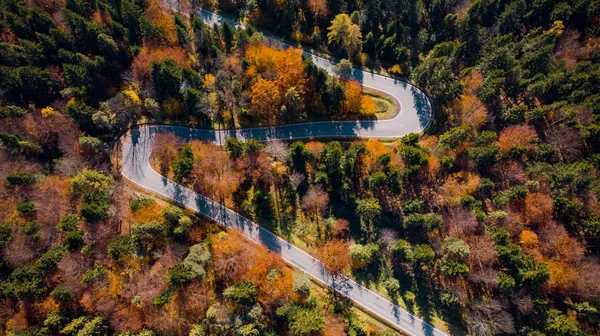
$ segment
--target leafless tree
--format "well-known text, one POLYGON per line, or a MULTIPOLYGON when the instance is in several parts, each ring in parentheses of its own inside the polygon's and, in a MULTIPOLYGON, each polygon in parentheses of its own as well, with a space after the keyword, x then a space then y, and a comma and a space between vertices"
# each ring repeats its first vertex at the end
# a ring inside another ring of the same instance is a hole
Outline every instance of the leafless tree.
POLYGON ((467 314, 467 318, 470 330, 473 335, 482 335, 513 334, 516 332, 512 316, 506 311, 501 302, 494 300, 485 301, 477 300, 470 303, 467 314))
POLYGON ((382 247, 382 248, 385 252, 387 249, 393 241, 397 239, 398 236, 396 231, 392 229, 388 228, 385 228, 380 231, 380 240, 382 247))
POLYGON ((580 157, 580 155, 583 144, 581 137, 575 129, 565 126, 557 126, 548 131, 547 139, 548 143, 558 148, 563 159, 568 162, 572 162, 580 157))
POLYGON ((289 152, 287 146, 283 141, 276 140, 274 141, 269 141, 266 146, 266 151, 275 159, 280 162, 286 162, 289 156, 289 152))

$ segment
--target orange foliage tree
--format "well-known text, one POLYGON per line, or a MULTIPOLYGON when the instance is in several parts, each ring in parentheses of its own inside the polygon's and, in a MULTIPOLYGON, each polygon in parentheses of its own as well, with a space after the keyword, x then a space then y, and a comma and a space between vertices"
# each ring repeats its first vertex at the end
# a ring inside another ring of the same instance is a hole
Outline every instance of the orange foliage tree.
POLYGON ((525 209, 524 213, 526 220, 527 224, 538 227, 544 225, 552 220, 552 200, 549 195, 542 193, 536 192, 532 192, 527 195, 525 199, 525 209))
POLYGON ((500 149, 503 154, 507 154, 511 149, 519 147, 525 147, 530 148, 532 145, 531 140, 537 140, 538 138, 536 131, 529 125, 516 125, 505 128, 500 134, 498 141, 498 145, 500 149))
POLYGON ((138 81, 150 81, 150 66, 153 61, 161 61, 167 59, 167 58, 172 59, 181 67, 186 67, 190 65, 190 61, 185 51, 179 47, 150 48, 145 46, 135 58, 131 66, 133 74, 133 78, 138 81))
POLYGON ((352 261, 348 251, 348 243, 338 239, 334 239, 327 242, 319 248, 317 255, 324 264, 327 269, 334 275, 342 274, 348 270, 350 266, 352 261))
POLYGON ((260 120, 265 120, 267 125, 272 125, 277 122, 279 109, 281 105, 281 93, 278 87, 274 82, 265 80, 260 76, 251 89, 251 109, 252 115, 260 120))

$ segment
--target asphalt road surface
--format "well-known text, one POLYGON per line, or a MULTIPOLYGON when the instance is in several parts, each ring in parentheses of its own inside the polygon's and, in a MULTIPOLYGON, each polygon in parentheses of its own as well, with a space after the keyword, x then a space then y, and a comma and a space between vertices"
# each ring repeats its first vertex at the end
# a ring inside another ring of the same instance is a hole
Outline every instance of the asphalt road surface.
MULTIPOLYGON (((428 126, 432 116, 432 108, 429 100, 423 92, 410 84, 394 79, 354 69, 351 76, 364 85, 388 94, 398 101, 401 106, 400 112, 392 119, 367 121, 342 121, 320 122, 287 125, 272 127, 217 131, 195 129, 184 127, 157 125, 134 128, 122 138, 121 149, 121 160, 122 174, 132 182, 149 191, 159 194, 203 215, 229 228, 240 231, 244 236, 278 254, 286 261, 309 274, 317 280, 351 299, 356 303, 409 335, 447 335, 441 331, 378 294, 344 276, 333 277, 321 262, 287 241, 273 234, 250 220, 214 201, 174 182, 162 176, 151 168, 149 161, 155 135, 169 132, 173 133, 183 141, 200 140, 222 145, 227 137, 235 137, 241 140, 254 139, 261 141, 278 140, 289 140, 313 138, 398 138, 410 133, 418 133, 428 126)), ((316 64, 333 74, 335 63, 305 52, 316 64)), ((219 23, 225 19, 201 9, 198 14, 204 21, 210 24, 219 23)), ((268 38, 269 43, 285 49, 290 46, 272 38, 268 38)), ((229 22, 236 26, 236 22, 229 22)))

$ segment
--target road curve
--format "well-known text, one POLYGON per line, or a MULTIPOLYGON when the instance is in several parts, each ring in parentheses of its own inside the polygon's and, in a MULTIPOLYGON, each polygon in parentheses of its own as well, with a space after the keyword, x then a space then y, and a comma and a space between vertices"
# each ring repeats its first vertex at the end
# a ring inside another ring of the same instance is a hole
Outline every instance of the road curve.
MULTIPOLYGON (((362 121, 342 121, 320 122, 235 130, 213 131, 174 126, 156 125, 133 128, 121 140, 121 172, 123 176, 138 186, 172 200, 225 226, 239 231, 247 238, 282 256, 284 260, 309 274, 317 280, 351 299, 356 303, 409 335, 430 335, 441 336, 446 334, 369 289, 344 276, 333 277, 321 262, 287 241, 275 235, 239 214, 212 200, 174 182, 154 171, 150 165, 150 158, 154 136, 163 133, 173 133, 184 141, 196 140, 207 141, 222 145, 227 137, 233 136, 241 140, 254 139, 261 141, 343 137, 348 138, 397 138, 410 133, 417 133, 427 127, 431 119, 432 111, 430 101, 423 92, 408 83, 382 76, 354 69, 351 75, 364 85, 389 94, 401 104, 401 110, 394 118, 386 120, 362 121)), ((305 52, 317 65, 332 73, 336 63, 305 52)), ((222 17, 200 9, 199 14, 206 23, 221 23, 222 17)), ((290 46, 269 37, 269 43, 285 48, 290 46)))

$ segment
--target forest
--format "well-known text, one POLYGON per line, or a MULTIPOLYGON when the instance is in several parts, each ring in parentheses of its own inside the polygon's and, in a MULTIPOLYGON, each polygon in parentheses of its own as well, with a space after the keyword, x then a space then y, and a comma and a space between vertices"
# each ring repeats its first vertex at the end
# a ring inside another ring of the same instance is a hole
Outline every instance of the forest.
POLYGON ((435 109, 434 123, 421 134, 409 134, 399 139, 347 139, 256 142, 228 138, 224 146, 198 141, 186 142, 172 134, 156 135, 150 164, 157 172, 247 217, 323 261, 331 273, 347 275, 451 335, 598 335, 600 326, 600 4, 592 0, 361 0, 236 0, 175 1, 147 0, 2 0, 0 7, 0 334, 15 335, 394 335, 398 333, 284 262, 282 258, 203 217, 126 182, 114 161, 120 137, 135 125, 168 124, 215 130, 330 120, 370 120, 388 117, 390 100, 346 76, 353 66, 407 81, 427 92, 435 109), (319 68, 298 49, 281 50, 267 44, 267 34, 341 62, 336 77, 319 68), (245 23, 245 30, 226 23, 209 27, 194 13, 199 6, 245 23))

